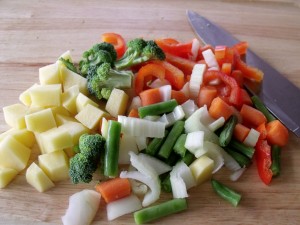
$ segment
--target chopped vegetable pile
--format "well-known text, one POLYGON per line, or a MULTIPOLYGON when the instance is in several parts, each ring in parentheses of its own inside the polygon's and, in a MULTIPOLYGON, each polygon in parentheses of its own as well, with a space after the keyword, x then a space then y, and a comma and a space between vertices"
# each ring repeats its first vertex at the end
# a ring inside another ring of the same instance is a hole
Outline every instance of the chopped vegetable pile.
POLYGON ((99 209, 100 198, 105 200, 108 220, 113 220, 123 215, 132 213, 136 224, 143 224, 188 209, 189 190, 209 181, 213 190, 235 207, 239 205, 242 194, 217 180, 213 175, 223 168, 231 170, 230 181, 237 181, 255 161, 259 176, 264 184, 269 185, 273 178, 280 174, 280 158, 281 150, 288 142, 289 132, 282 123, 271 114, 257 96, 251 96, 244 87, 244 81, 263 82, 263 72, 246 64, 242 59, 248 48, 247 42, 241 42, 233 46, 202 46, 196 38, 186 43, 170 38, 147 40, 137 38, 126 42, 121 35, 114 33, 104 33, 101 41, 83 53, 79 63, 74 62, 69 51, 60 56, 56 62, 39 69, 39 84, 35 84, 20 95, 20 102, 3 108, 5 121, 12 128, 0 135, 0 188, 6 187, 16 175, 26 168, 26 181, 39 192, 44 192, 55 186, 58 181, 69 180, 74 184, 83 183, 91 184, 90 190, 83 190, 71 196, 68 209, 62 218, 63 224, 90 224, 99 209), (36 142, 41 153, 34 162, 29 162, 32 149, 36 142), (172 193, 173 198, 164 202, 160 200, 161 192, 172 193), (120 165, 126 166, 122 171, 120 165))

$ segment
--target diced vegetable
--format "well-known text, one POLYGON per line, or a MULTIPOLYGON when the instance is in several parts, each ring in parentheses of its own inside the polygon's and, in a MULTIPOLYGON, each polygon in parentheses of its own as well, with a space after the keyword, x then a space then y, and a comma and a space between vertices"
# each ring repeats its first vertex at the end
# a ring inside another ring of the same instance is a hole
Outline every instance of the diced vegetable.
POLYGON ((145 116, 152 115, 159 115, 164 113, 168 113, 174 110, 174 108, 178 105, 176 100, 169 100, 169 101, 158 103, 146 106, 141 107, 138 109, 140 118, 144 118, 145 116))
POLYGON ((204 151, 203 150, 204 136, 204 132, 202 131, 195 131, 187 134, 186 143, 185 141, 184 147, 190 151, 192 153, 198 158, 203 154, 206 152, 204 151))
POLYGON ((196 182, 198 185, 204 182, 209 179, 212 175, 212 173, 214 166, 214 161, 205 155, 202 155, 201 157, 197 159, 189 166, 196 181, 196 182))
POLYGON ((259 132, 252 128, 251 128, 248 134, 244 140, 243 143, 248 146, 252 147, 256 147, 255 146, 259 138, 260 134, 259 132))
POLYGON ((252 158, 254 154, 255 150, 253 147, 247 146, 242 143, 239 142, 235 140, 232 140, 229 145, 229 147, 231 147, 235 150, 245 155, 250 158, 252 158))
POLYGON ((256 127, 263 123, 264 123, 267 121, 266 118, 263 113, 251 106, 244 104, 241 109, 240 112, 241 117, 242 115, 243 124, 248 124, 248 125, 256 127))
POLYGON ((176 141, 174 147, 173 146, 174 152, 175 152, 181 156, 183 158, 185 156, 187 148, 186 150, 185 145, 185 144, 187 136, 187 134, 181 134, 176 141))
POLYGON ((256 149, 255 158, 257 166, 258 173, 262 181, 267 185, 271 182, 273 174, 271 169, 272 159, 271 152, 271 148, 269 144, 268 144, 266 140, 259 140, 255 148, 256 149))
POLYGON ((267 139, 270 144, 274 145, 278 145, 282 147, 286 145, 288 142, 288 138, 289 136, 287 128, 278 120, 273 120, 275 121, 268 122, 266 125, 267 135, 267 139))
POLYGON ((139 95, 141 99, 142 106, 145 106, 161 102, 162 100, 160 90, 161 89, 155 88, 151 89, 150 89, 142 91, 139 95))
POLYGON ((276 145, 272 145, 271 150, 271 157, 272 161, 271 168, 273 176, 278 176, 280 174, 281 166, 281 161, 280 157, 281 153, 281 149, 280 147, 276 145))
POLYGON ((230 117, 226 123, 225 126, 221 132, 219 139, 220 146, 222 147, 226 147, 230 142, 233 135, 234 129, 238 121, 237 122, 237 117, 233 115, 233 116, 230 117))
POLYGON ((267 119, 268 122, 272 121, 276 119, 269 111, 264 104, 259 98, 259 97, 255 95, 251 97, 251 99, 255 107, 264 114, 267 119))
POLYGON ((214 98, 209 109, 209 112, 212 117, 216 119, 217 119, 220 117, 224 117, 226 121, 234 112, 233 108, 230 106, 223 100, 219 97, 215 97, 217 98, 214 98))

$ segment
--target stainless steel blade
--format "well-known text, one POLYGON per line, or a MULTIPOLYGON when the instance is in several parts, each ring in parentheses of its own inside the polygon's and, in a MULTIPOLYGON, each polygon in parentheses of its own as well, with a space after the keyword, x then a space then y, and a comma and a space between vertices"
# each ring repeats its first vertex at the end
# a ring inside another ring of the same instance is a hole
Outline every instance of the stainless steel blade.
MULTIPOLYGON (((257 94, 269 110, 271 112, 288 128, 300 138, 300 89, 292 83, 265 61, 248 48, 246 59, 247 64, 258 68, 264 72, 264 78, 258 93, 247 84, 247 88, 253 93, 257 94)), ((213 46, 220 45, 224 45, 231 46, 239 42, 239 41, 228 32, 197 13, 190 10, 187 11, 187 16, 192 28, 202 41, 213 46)))

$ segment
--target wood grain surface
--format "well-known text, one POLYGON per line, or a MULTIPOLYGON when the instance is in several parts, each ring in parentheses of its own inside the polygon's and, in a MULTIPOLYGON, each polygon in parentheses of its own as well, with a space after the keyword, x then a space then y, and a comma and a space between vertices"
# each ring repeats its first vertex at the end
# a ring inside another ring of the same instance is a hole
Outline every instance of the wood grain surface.
MULTIPOLYGON (((119 1, 56 1, 38 0, 34 1, 0 0, 0 108, 18 102, 19 93, 38 81, 38 68, 56 61, 57 57, 67 50, 71 50, 74 61, 78 61, 83 51, 100 40, 101 32, 116 32, 122 34, 127 40, 137 37, 153 38, 172 37, 184 41, 188 41, 195 37, 186 19, 186 9, 191 9, 198 12, 227 29, 239 39, 248 41, 252 49, 300 88, 300 9, 299 1, 286 0, 244 1, 231 0, 217 1, 164 1, 160 0, 144 1, 133 0, 119 1)), ((191 190, 188 200, 189 209, 183 213, 165 218, 152 224, 183 224, 187 225, 198 224, 212 225, 219 224, 241 224, 245 225, 262 224, 300 224, 300 139, 291 133, 289 144, 282 150, 282 174, 267 187, 260 181, 254 164, 248 169, 238 182, 231 182, 228 177, 230 173, 224 169, 215 176, 241 193, 243 197, 239 206, 235 208, 218 197, 212 190, 208 182, 191 190)), ((0 224, 27 225, 61 224, 61 217, 67 208, 69 196, 85 188, 93 189, 94 184, 82 185, 73 185, 68 181, 60 182, 52 189, 44 193, 38 193, 34 188, 27 184, 23 172, 15 178, 7 188, 0 190, 0 224)), ((134 224, 132 213, 111 222, 107 222, 105 204, 102 202, 93 224, 134 224)), ((0 133, 10 128, 5 124, 2 109, 0 115, 0 133)), ((161 201, 171 198, 171 195, 163 194, 161 201)), ((31 161, 36 160, 36 154, 32 154, 31 161)))

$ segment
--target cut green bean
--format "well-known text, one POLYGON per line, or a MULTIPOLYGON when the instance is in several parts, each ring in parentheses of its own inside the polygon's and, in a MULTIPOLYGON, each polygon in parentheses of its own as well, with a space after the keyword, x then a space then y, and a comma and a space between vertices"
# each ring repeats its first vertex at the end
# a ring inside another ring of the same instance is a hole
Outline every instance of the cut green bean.
POLYGON ((177 121, 173 126, 167 137, 165 141, 162 145, 158 153, 159 156, 165 159, 167 159, 170 155, 172 151, 176 141, 181 134, 183 133, 184 129, 184 121, 177 121))
POLYGON ((281 161, 280 157, 281 153, 281 149, 278 145, 274 145, 271 147, 271 151, 272 161, 271 168, 273 175, 274 176, 278 176, 280 174, 280 170, 281 166, 280 167, 281 162, 279 161, 281 161))
POLYGON ((178 104, 176 100, 174 99, 167 101, 158 103, 145 106, 141 107, 139 107, 138 111, 140 119, 141 118, 143 118, 147 116, 159 115, 173 111, 174 109, 178 104))
POLYGON ((248 167, 251 163, 251 159, 250 159, 246 156, 242 154, 241 153, 228 148, 225 148, 226 152, 236 160, 241 167, 248 167))
POLYGON ((168 130, 165 130, 165 136, 162 138, 153 138, 147 147, 146 146, 145 153, 150 155, 153 156, 157 154, 155 153, 157 153, 164 142, 169 132, 168 130))
POLYGON ((234 206, 236 207, 239 203, 241 199, 241 194, 238 193, 225 185, 214 179, 212 179, 211 182, 213 188, 216 193, 221 197, 226 200, 234 206))
POLYGON ((234 129, 238 121, 237 116, 233 115, 232 115, 226 123, 223 129, 220 134, 219 139, 219 143, 221 147, 226 147, 230 142, 231 141, 234 129))
POLYGON ((255 95, 251 97, 252 103, 254 104, 255 108, 256 108, 264 114, 267 119, 268 123, 269 122, 277 119, 269 112, 269 111, 264 104, 259 98, 259 97, 255 95))
POLYGON ((187 151, 185 155, 182 159, 183 162, 188 166, 196 159, 195 155, 188 151, 187 151))
POLYGON ((181 134, 177 140, 173 148, 174 149, 174 153, 175 152, 181 156, 183 158, 185 156, 187 149, 184 147, 187 136, 187 134, 181 134))
POLYGON ((163 161, 170 166, 174 166, 181 158, 180 156, 173 151, 172 150, 168 158, 166 159, 162 159, 162 161, 163 161))
POLYGON ((171 183, 170 178, 170 173, 168 173, 168 175, 162 179, 161 186, 163 191, 168 192, 166 193, 171 193, 172 191, 171 183))
POLYGON ((243 154, 251 159, 252 159, 253 155, 254 155, 255 149, 252 147, 246 146, 246 145, 242 143, 232 139, 228 146, 232 149, 237 151, 243 154))
POLYGON ((183 211, 187 209, 187 203, 186 199, 173 199, 168 201, 167 201, 160 204, 145 208, 134 213, 134 217, 136 224, 142 224, 150 222, 169 215, 177 213, 183 211))
POLYGON ((121 123, 120 123, 116 121, 110 120, 108 124, 108 133, 105 147, 104 166, 104 175, 110 177, 116 177, 118 174, 118 168, 119 148, 121 129, 121 123))

